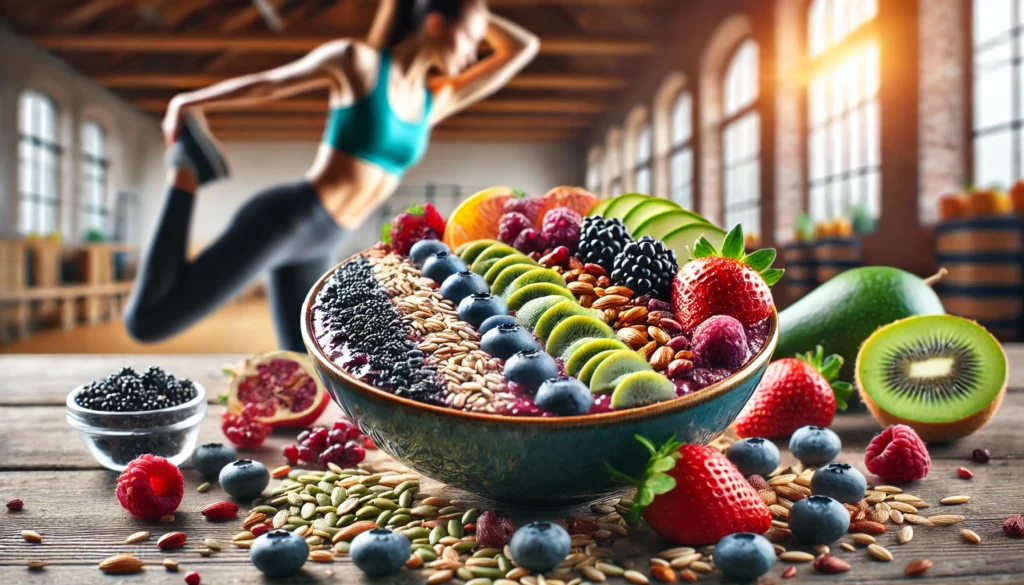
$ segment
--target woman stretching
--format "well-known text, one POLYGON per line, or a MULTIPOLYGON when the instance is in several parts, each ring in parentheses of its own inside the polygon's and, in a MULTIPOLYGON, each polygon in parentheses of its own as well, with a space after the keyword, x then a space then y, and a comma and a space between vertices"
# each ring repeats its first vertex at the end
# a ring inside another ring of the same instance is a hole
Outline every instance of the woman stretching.
POLYGON ((396 190, 403 174, 424 156, 432 126, 501 88, 536 55, 538 39, 517 25, 488 12, 484 0, 395 0, 382 3, 369 44, 346 38, 326 43, 296 62, 265 72, 228 80, 201 90, 178 95, 170 103, 162 127, 169 145, 168 194, 154 233, 141 263, 137 283, 125 315, 126 328, 134 338, 146 342, 160 340, 181 331, 221 305, 269 268, 269 295, 279 344, 284 349, 305 351, 300 332, 301 305, 311 286, 332 265, 332 253, 341 240, 396 190), (194 260, 185 257, 196 188, 227 174, 226 164, 200 113, 205 110, 253 105, 294 95, 318 87, 330 88, 330 108, 323 139, 305 180, 269 188, 250 199, 236 214, 225 231, 194 260), (494 54, 476 64, 477 48, 485 40, 494 54), (427 86, 430 69, 438 68, 445 76, 427 86))

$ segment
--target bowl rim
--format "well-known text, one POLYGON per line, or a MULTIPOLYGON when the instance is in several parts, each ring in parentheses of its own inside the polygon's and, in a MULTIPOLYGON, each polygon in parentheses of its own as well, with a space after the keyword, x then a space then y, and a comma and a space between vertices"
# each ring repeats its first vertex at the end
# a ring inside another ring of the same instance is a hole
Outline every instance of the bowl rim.
POLYGON ((204 387, 198 382, 189 379, 197 390, 197 395, 192 399, 184 403, 163 409, 134 411, 103 411, 82 407, 74 401, 75 396, 91 383, 81 384, 70 391, 66 398, 66 406, 69 415, 77 417, 84 415, 115 418, 134 416, 148 416, 157 414, 166 415, 186 411, 201 403, 205 405, 207 393, 204 387))
POLYGON ((779 322, 777 308, 773 305, 767 339, 760 351, 738 370, 724 380, 687 395, 641 407, 602 413, 560 417, 516 416, 465 411, 443 406, 432 405, 406 398, 374 387, 351 375, 327 357, 317 342, 312 330, 314 301, 330 276, 342 265, 363 256, 369 250, 364 250, 340 261, 319 278, 310 290, 303 303, 301 315, 301 333, 310 358, 322 369, 343 381, 352 389, 361 395, 373 401, 414 409, 455 420, 459 419, 492 424, 509 425, 519 427, 589 427, 656 417, 663 414, 685 410, 712 400, 735 389, 741 381, 769 362, 777 345, 779 334, 779 322))

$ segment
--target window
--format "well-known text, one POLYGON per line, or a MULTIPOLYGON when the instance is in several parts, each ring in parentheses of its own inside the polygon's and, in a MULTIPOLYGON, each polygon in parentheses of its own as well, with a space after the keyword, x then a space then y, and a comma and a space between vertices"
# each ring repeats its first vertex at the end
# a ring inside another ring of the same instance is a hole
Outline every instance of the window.
POLYGON ((877 42, 872 39, 849 38, 852 33, 875 16, 877 7, 874 0, 814 0, 809 11, 809 50, 814 73, 808 85, 808 197, 811 217, 817 221, 846 216, 857 207, 877 218, 880 212, 880 188, 879 54, 877 42))
POLYGON ((81 140, 82 162, 82 198, 83 224, 84 230, 94 230, 106 234, 108 209, 107 204, 107 168, 109 163, 105 157, 104 144, 105 140, 104 129, 96 122, 87 122, 82 127, 81 140))
POLYGON ((651 182, 652 172, 651 168, 652 154, 652 131, 651 124, 645 122, 637 132, 635 150, 636 156, 634 170, 634 188, 635 192, 643 194, 650 194, 652 185, 651 182))
POLYGON ((19 101, 19 132, 20 136, 19 151, 19 232, 26 235, 31 234, 47 235, 58 229, 59 206, 58 181, 60 147, 58 143, 57 114, 56 106, 50 97, 40 92, 30 90, 21 94, 19 101))
POLYGON ((748 39, 739 46, 728 65, 724 81, 724 122, 722 128, 724 171, 724 222, 727 229, 741 223, 746 233, 758 233, 760 226, 760 169, 759 158, 760 136, 760 118, 757 110, 758 88, 758 47, 754 41, 748 39))
POLYGON ((692 95, 688 92, 682 92, 676 99, 671 116, 671 129, 670 173, 671 199, 685 209, 693 209, 693 160, 692 137, 692 95))
POLYGON ((586 186, 589 191, 599 195, 602 187, 602 175, 603 169, 602 164, 603 160, 603 152, 599 147, 595 147, 590 152, 587 163, 586 186))
POLYGON ((972 125, 974 160, 973 183, 983 187, 998 184, 1007 186, 1024 174, 1024 134, 1021 130, 1024 123, 1024 92, 1021 85, 1024 78, 1021 60, 1024 55, 1021 45, 1024 26, 1024 2, 1007 0, 973 0, 973 102, 972 125))
POLYGON ((623 152, 622 145, 622 134, 620 128, 613 128, 608 135, 605 156, 605 171, 607 172, 606 181, 608 189, 606 196, 613 197, 623 194, 623 185, 622 181, 623 169, 622 156, 623 152))

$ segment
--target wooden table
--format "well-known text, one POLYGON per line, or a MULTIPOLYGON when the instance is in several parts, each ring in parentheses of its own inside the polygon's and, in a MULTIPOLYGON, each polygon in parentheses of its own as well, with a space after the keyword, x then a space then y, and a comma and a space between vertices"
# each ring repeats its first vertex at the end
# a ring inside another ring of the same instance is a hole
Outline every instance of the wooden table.
MULTIPOLYGON (((194 491, 201 481, 194 470, 185 470, 186 495, 173 525, 135 520, 121 509, 114 496, 116 474, 102 469, 87 453, 64 418, 64 396, 73 386, 105 375, 126 364, 141 368, 155 363, 176 374, 197 380, 207 388, 212 400, 227 387, 220 365, 237 361, 239 356, 0 356, 0 501, 16 497, 25 500, 25 510, 15 513, 0 508, 0 583, 182 583, 185 570, 199 570, 203 584, 268 583, 248 561, 248 552, 229 546, 211 558, 199 557, 195 543, 169 555, 159 552, 154 543, 156 536, 172 529, 186 531, 192 544, 207 536, 228 543, 240 523, 207 523, 198 513, 202 507, 223 497, 218 487, 203 495, 194 491), (130 551, 147 560, 178 559, 181 572, 169 573, 159 566, 147 567, 144 574, 122 577, 103 576, 96 563, 111 554, 130 551), (140 529, 152 531, 155 539, 140 545, 123 545, 124 538, 140 529), (26 544, 19 535, 22 529, 32 529, 43 535, 43 544, 26 544), (45 570, 29 571, 25 565, 33 558, 47 561, 45 570)), ((912 543, 897 545, 894 529, 878 539, 894 553, 894 563, 873 561, 862 548, 850 553, 834 547, 836 554, 854 566, 847 574, 827 576, 817 574, 806 564, 799 565, 797 578, 783 582, 779 577, 787 563, 778 563, 764 583, 905 583, 904 566, 914 558, 927 558, 935 562, 925 581, 945 584, 1024 583, 1024 541, 1005 537, 1000 526, 1009 515, 1024 512, 1024 470, 1018 460, 1024 456, 1024 345, 1007 348, 1012 367, 1011 386, 999 414, 985 429, 964 441, 931 448, 933 466, 928 478, 908 489, 935 506, 943 495, 970 494, 972 501, 949 511, 968 516, 963 525, 950 527, 917 527, 912 543), (987 464, 974 463, 969 456, 975 447, 990 448, 993 459, 987 464), (967 544, 958 534, 961 527, 971 528, 983 538, 980 545, 967 544), (959 465, 972 469, 976 477, 968 481, 956 477, 959 465)), ((403 571, 398 578, 368 580, 345 559, 329 564, 308 563, 304 572, 285 583, 425 583, 419 572, 403 571)), ((841 459, 863 469, 863 448, 879 428, 867 414, 841 415, 833 425, 845 443, 841 459)), ((294 439, 291 432, 274 435, 260 451, 250 454, 272 466, 282 463, 279 446, 294 439)), ((649 534, 640 534, 636 567, 646 573, 648 557, 665 545, 649 534)), ((212 405, 200 441, 223 441, 219 426, 220 407, 212 405)), ((427 480, 423 490, 469 497, 427 480)), ((328 423, 339 413, 332 406, 321 422, 328 423)), ((701 582, 720 583, 718 574, 701 577, 701 582)), ((542 517, 536 510, 525 516, 542 517)), ((783 463, 793 463, 787 452, 783 463)))

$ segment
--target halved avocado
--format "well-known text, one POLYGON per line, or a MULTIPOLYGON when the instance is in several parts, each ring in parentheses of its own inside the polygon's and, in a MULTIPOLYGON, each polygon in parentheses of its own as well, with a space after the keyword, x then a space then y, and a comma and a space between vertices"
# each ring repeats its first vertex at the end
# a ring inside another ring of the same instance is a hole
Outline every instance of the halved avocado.
POLYGON ((588 211, 587 216, 603 216, 603 214, 607 208, 614 200, 614 198, 608 198, 601 201, 588 211))
POLYGON ((641 202, 630 210, 622 219, 627 229, 631 233, 647 219, 662 212, 681 210, 678 204, 668 199, 652 197, 645 201, 641 202))
POLYGON ((609 218, 622 218, 637 205, 651 198, 647 195, 632 193, 630 194, 625 194, 615 198, 605 211, 604 217, 609 218))

